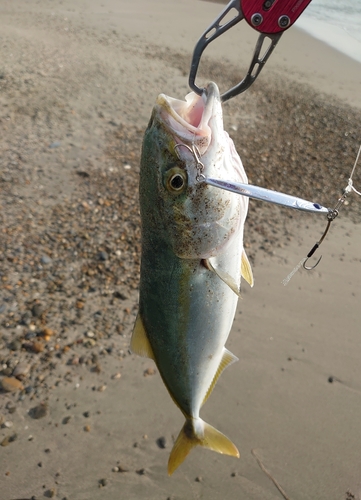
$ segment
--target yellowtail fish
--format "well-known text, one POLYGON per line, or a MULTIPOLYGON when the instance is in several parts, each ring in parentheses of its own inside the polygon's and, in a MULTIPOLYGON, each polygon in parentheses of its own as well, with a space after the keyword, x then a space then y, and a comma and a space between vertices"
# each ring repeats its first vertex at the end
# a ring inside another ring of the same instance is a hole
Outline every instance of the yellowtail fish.
POLYGON ((181 464, 192 448, 198 445, 229 455, 240 457, 237 448, 226 436, 202 420, 199 415, 201 407, 210 395, 221 372, 237 358, 224 347, 234 318, 240 288, 241 274, 253 286, 252 272, 243 248, 243 230, 248 207, 248 198, 202 183, 203 176, 222 178, 247 184, 247 177, 232 141, 224 130, 219 89, 211 82, 202 96, 193 93, 187 94, 185 102, 161 94, 157 99, 143 142, 140 175, 140 199, 142 230, 142 245, 139 310, 130 346, 133 352, 153 359, 172 398, 184 415, 186 420, 170 454, 168 465, 169 476, 181 464))

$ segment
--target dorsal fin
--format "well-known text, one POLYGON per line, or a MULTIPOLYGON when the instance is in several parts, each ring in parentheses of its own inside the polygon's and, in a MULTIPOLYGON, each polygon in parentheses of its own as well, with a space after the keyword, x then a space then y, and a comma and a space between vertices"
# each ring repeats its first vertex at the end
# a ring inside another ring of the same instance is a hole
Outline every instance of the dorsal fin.
POLYGON ((146 333, 143 323, 139 313, 138 314, 135 323, 132 335, 130 346, 132 352, 138 355, 143 357, 147 357, 154 360, 154 354, 148 339, 146 333))
POLYGON ((236 361, 238 361, 238 358, 228 350, 225 347, 224 349, 221 361, 218 367, 216 374, 215 374, 211 384, 203 400, 202 405, 206 402, 213 390, 215 385, 225 368, 231 364, 236 361))
POLYGON ((253 273, 252 270, 251 265, 244 249, 243 249, 241 265, 241 275, 250 286, 253 287, 254 283, 253 273))
POLYGON ((210 259, 205 259, 204 262, 206 267, 210 270, 214 272, 226 285, 230 287, 233 292, 241 298, 241 296, 239 288, 234 278, 227 273, 218 268, 215 268, 213 264, 211 263, 210 259))

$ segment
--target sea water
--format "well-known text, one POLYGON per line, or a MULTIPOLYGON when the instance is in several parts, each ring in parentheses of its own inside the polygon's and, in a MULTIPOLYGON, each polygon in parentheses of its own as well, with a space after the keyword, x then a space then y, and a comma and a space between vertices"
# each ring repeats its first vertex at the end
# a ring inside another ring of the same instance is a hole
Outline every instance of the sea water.
POLYGON ((357 61, 361 62, 361 0, 312 0, 297 22, 296 25, 310 34, 349 56, 357 61))

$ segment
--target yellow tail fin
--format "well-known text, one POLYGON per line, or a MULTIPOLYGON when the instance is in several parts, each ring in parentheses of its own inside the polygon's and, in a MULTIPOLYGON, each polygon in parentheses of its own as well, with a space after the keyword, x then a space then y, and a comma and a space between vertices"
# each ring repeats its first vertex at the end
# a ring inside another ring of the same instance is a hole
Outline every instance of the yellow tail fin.
POLYGON ((239 458, 239 451, 231 441, 222 433, 210 425, 200 419, 195 420, 187 420, 179 434, 171 452, 168 463, 168 475, 172 475, 175 470, 180 466, 192 449, 194 447, 199 445, 217 452, 239 458))

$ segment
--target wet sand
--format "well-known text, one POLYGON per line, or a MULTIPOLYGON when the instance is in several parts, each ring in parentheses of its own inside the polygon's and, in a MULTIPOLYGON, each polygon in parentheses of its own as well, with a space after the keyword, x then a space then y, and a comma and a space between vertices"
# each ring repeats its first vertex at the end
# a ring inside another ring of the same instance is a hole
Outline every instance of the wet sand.
MULTIPOLYGON (((222 375, 201 416, 232 439, 242 453, 239 461, 197 448, 170 479, 165 470, 171 446, 184 421, 169 396, 153 363, 128 353, 130 334, 137 310, 140 246, 137 186, 141 140, 158 92, 181 98, 188 92, 187 80, 191 54, 196 40, 222 8, 218 3, 156 0, 149 2, 40 1, 36 3, 4 1, 0 9, 1 42, 0 49, 0 377, 5 388, 0 394, 0 499, 55 498, 73 500, 122 499, 237 499, 348 500, 361 498, 360 418, 361 408, 360 360, 361 204, 356 194, 350 195, 317 254, 324 257, 315 271, 299 270, 286 287, 281 282, 320 238, 327 222, 321 218, 251 201, 245 236, 246 249, 252 263, 256 283, 252 290, 245 284, 227 347, 241 359, 222 375), (265 468, 286 493, 282 497, 265 468)), ((253 88, 224 105, 225 127, 233 138, 251 183, 304 197, 333 207, 345 187, 361 140, 361 65, 297 29, 292 29, 284 35, 253 88)), ((216 80, 222 90, 238 82, 250 60, 256 36, 242 23, 206 51, 198 81, 216 80)), ((354 178, 355 188, 361 189, 361 165, 354 178)))

